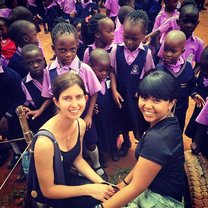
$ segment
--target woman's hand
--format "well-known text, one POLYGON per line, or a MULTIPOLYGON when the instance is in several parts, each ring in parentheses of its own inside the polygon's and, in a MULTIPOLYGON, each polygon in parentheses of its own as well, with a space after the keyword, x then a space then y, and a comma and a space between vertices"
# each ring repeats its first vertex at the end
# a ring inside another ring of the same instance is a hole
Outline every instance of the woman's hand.
POLYGON ((88 190, 89 195, 94 198, 103 202, 107 200, 116 193, 115 192, 115 191, 112 186, 104 184, 89 184, 85 185, 88 190))

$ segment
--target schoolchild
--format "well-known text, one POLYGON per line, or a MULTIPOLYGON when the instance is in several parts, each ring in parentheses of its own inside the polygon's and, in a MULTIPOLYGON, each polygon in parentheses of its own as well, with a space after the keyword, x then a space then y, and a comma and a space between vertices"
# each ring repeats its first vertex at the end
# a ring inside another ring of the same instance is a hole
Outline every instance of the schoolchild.
POLYGON ((80 60, 83 61, 84 55, 85 49, 86 51, 87 46, 83 41, 82 32, 81 34, 81 29, 83 22, 83 20, 77 19, 76 18, 72 21, 71 22, 71 23, 75 28, 77 32, 78 36, 78 40, 79 42, 78 44, 77 55, 80 60))
MULTIPOLYGON (((103 14, 97 14, 93 16, 92 17, 87 25, 87 30, 91 37, 92 37, 91 41, 93 41, 93 43, 89 45, 87 49, 85 50, 84 57, 83 61, 88 64, 89 62, 89 57, 92 50, 96 48, 102 48, 109 52, 111 51, 113 45, 112 45, 114 37, 114 32, 115 26, 113 22, 110 18, 103 14)), ((84 35, 84 31, 82 31, 83 36, 84 35)))
POLYGON ((43 98, 41 95, 43 76, 43 74, 45 66, 45 60, 43 56, 42 52, 38 47, 37 45, 32 44, 28 44, 22 48, 21 54, 25 65, 28 71, 28 75, 22 79, 22 88, 26 98, 25 103, 24 102, 25 107, 26 115, 29 120, 29 124, 30 128, 34 133, 48 120, 52 117, 52 109, 50 105, 50 100, 43 98))
MULTIPOLYGON (((15 139, 22 138, 22 133, 21 129, 17 115, 15 111, 17 106, 21 105, 24 103, 25 97, 23 92, 21 88, 21 79, 19 75, 14 71, 11 69, 7 67, 3 66, 0 65, 0 94, 3 102, 1 103, 0 108, 0 134, 4 138, 6 138, 10 140, 15 139)), ((12 169, 14 165, 15 165, 21 154, 24 150, 26 146, 27 146, 25 141, 20 141, 16 143, 12 142, 11 144, 13 148, 14 152, 13 156, 11 160, 7 165, 9 169, 12 169)), ((20 175, 17 176, 17 181, 22 182, 25 178, 22 169, 20 171, 20 175)), ((5 152, 1 151, 2 155, 5 152)), ((5 155, 3 155, 3 158, 5 158, 5 155)))
POLYGON ((111 63, 109 54, 104 49, 98 48, 94 49, 90 55, 89 63, 96 75, 100 82, 102 86, 101 90, 98 94, 96 105, 96 111, 93 117, 98 137, 98 144, 100 153, 102 152, 106 152, 110 154, 113 161, 117 161, 120 159, 119 152, 117 146, 117 139, 119 135, 118 117, 117 112, 117 108, 113 100, 112 93, 110 87, 110 83, 109 74, 111 63))
POLYGON ((89 15, 93 15, 98 13, 100 12, 99 8, 97 4, 91 0, 78 0, 76 3, 76 14, 75 18, 81 19, 82 20, 89 16, 89 15))
POLYGON ((184 50, 186 38, 185 34, 182 31, 174 30, 169 32, 166 36, 163 50, 163 62, 157 65, 156 69, 164 71, 168 73, 174 77, 176 81, 176 89, 178 92, 177 102, 176 104, 175 115, 177 116, 182 132, 184 129, 186 114, 188 108, 189 102, 189 96, 191 96, 194 101, 200 106, 204 101, 198 93, 196 87, 196 83, 193 69, 192 68, 191 63, 186 60, 182 57, 184 50))
POLYGON ((44 10, 43 20, 42 20, 44 24, 45 25, 44 30, 45 33, 50 32, 51 32, 53 28, 55 25, 55 19, 62 16, 63 14, 62 10, 59 7, 53 0, 43 0, 43 4, 44 10))
POLYGON ((76 54, 77 50, 78 43, 78 39, 76 30, 71 24, 65 23, 58 23, 54 28, 52 32, 52 43, 53 43, 52 47, 56 56, 56 60, 49 65, 47 67, 44 72, 43 85, 42 92, 42 96, 50 99, 53 96, 51 87, 53 82, 56 77, 62 74, 70 71, 70 72, 78 74, 84 82, 85 86, 90 98, 89 99, 88 105, 83 115, 82 115, 87 125, 87 130, 84 141, 86 145, 89 155, 93 162, 93 166, 97 171, 98 174, 103 175, 105 171, 100 167, 98 150, 96 145, 97 137, 96 132, 92 118, 93 110, 97 99, 97 95, 101 88, 101 86, 96 76, 90 66, 80 61, 76 54))
MULTIPOLYGON (((204 100, 206 100, 206 97, 208 97, 208 45, 204 50, 201 57, 200 66, 200 72, 197 78, 197 90, 204 100)), ((185 134, 192 139, 191 149, 194 154, 198 154, 200 150, 198 143, 198 142, 195 141, 196 135, 196 131, 198 124, 195 120, 196 120, 196 118, 200 112, 202 108, 202 106, 200 107, 196 105, 195 106, 194 111, 191 117, 186 129, 185 134)))
POLYGON ((0 24, 1 40, 1 53, 8 61, 11 58, 16 51, 16 47, 14 42, 12 41, 11 40, 8 36, 8 29, 9 25, 8 20, 4 19, 6 18, 0 17, 0 24))
POLYGON ((118 0, 106 0, 104 6, 105 4, 106 11, 106 15, 112 19, 114 22, 116 18, 118 14, 118 12, 120 7, 118 3, 118 0))
POLYGON ((178 0, 164 0, 164 6, 161 10, 157 16, 155 20, 154 26, 152 30, 154 31, 155 30, 166 21, 171 17, 178 17, 179 15, 179 11, 178 13, 177 8, 178 0))
POLYGON ((148 26, 148 19, 147 15, 144 11, 140 10, 135 10, 129 13, 124 22, 124 36, 123 34, 124 43, 112 48, 110 55, 111 57, 111 65, 115 70, 115 74, 110 72, 111 80, 111 84, 114 101, 120 110, 119 114, 120 116, 121 128, 124 139, 120 152, 121 156, 126 156, 131 145, 128 133, 133 130, 135 138, 139 139, 139 130, 138 111, 136 94, 138 85, 140 81, 143 77, 145 73, 154 68, 155 68, 151 53, 151 52, 147 47, 143 45, 142 41, 145 37, 148 26))
POLYGON ((85 90, 85 85, 81 78, 76 74, 68 72, 57 77, 56 78, 53 84, 53 100, 57 108, 57 114, 45 123, 33 138, 32 147, 33 152, 31 156, 27 186, 28 196, 32 196, 32 202, 33 206, 65 208, 65 207, 88 208, 92 207, 99 203, 99 201, 103 201, 113 195, 115 192, 111 186, 103 184, 103 179, 98 175, 95 172, 83 158, 82 155, 82 147, 83 139, 86 128, 86 123, 80 117, 84 110, 88 96, 85 90), (73 174, 70 170, 73 165, 82 175, 82 177, 73 174))
POLYGON ((201 55, 203 51, 204 46, 204 41, 202 40, 198 37, 193 34, 193 33, 197 26, 199 22, 199 11, 196 6, 194 2, 190 0, 183 2, 180 9, 180 14, 178 18, 177 17, 173 17, 168 20, 163 24, 155 31, 154 31, 148 35, 148 37, 153 35, 154 37, 154 34, 162 34, 161 42, 162 44, 158 53, 158 55, 160 58, 162 57, 164 40, 167 33, 172 30, 181 30, 186 35, 186 39, 185 50, 183 54, 183 58, 191 63, 195 70, 196 68, 197 70, 201 55))
POLYGON ((22 78, 26 76, 28 72, 23 63, 23 61, 21 55, 21 48, 28 44, 34 44, 38 45, 37 33, 36 28, 34 24, 28 21, 24 20, 18 20, 16 21, 10 25, 9 30, 9 37, 10 37, 12 41, 14 41, 17 47, 17 49, 15 53, 10 60, 8 66, 9 67, 16 71, 21 77, 22 78))
POLYGON ((128 14, 134 10, 133 7, 129 6, 123 6, 121 7, 120 8, 118 14, 118 19, 120 23, 120 25, 115 29, 114 34, 114 40, 113 42, 117 44, 119 43, 123 43, 123 26, 125 18, 128 14))
POLYGON ((182 201, 184 190, 184 179, 185 175, 184 168, 184 152, 182 134, 177 118, 172 113, 176 100, 175 79, 166 73, 157 71, 148 75, 140 82, 138 92, 139 97, 138 101, 138 105, 143 117, 143 122, 148 122, 149 126, 145 131, 137 146, 135 155, 137 160, 135 166, 130 172, 117 186, 120 190, 108 200, 101 204, 103 208, 121 207, 125 206, 130 208, 137 207, 145 208, 152 207, 169 207, 180 208, 184 207, 184 203, 182 201))

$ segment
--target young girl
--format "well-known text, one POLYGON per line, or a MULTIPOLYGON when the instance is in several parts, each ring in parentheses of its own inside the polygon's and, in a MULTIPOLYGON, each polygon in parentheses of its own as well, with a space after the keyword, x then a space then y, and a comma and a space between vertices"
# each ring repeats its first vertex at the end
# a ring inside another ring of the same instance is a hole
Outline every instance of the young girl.
POLYGON ((126 156, 131 145, 129 138, 128 132, 133 130, 135 138, 139 139, 139 127, 138 114, 137 101, 136 94, 138 85, 140 81, 143 77, 145 73, 155 67, 153 61, 152 57, 151 52, 148 48, 143 45, 142 41, 145 37, 148 26, 148 19, 147 15, 144 11, 140 10, 136 10, 128 14, 124 22, 124 36, 123 34, 124 43, 117 46, 112 49, 111 54, 111 64, 115 69, 115 74, 111 72, 111 82, 113 97, 116 104, 120 110, 119 114, 120 116, 121 128, 124 139, 120 152, 120 156, 126 156))
MULTIPOLYGON (((99 14, 95 15, 90 19, 88 24, 87 26, 87 30, 92 36, 92 38, 93 44, 89 45, 87 49, 85 50, 84 57, 83 61, 86 63, 89 63, 89 57, 92 50, 96 48, 102 48, 109 52, 111 51, 112 47, 112 43, 114 39, 114 30, 115 26, 112 20, 108 17, 102 14, 99 14)), ((83 36, 85 35, 83 30, 83 36)))
POLYGON ((132 202, 126 207, 139 207, 143 208, 152 207, 175 207, 173 208, 185 207, 181 201, 184 190, 184 154, 182 134, 176 117, 171 113, 176 101, 175 79, 165 72, 153 72, 140 81, 138 93, 139 97, 138 102, 139 108, 143 116, 143 120, 149 123, 149 127, 144 133, 136 149, 136 154, 137 162, 132 170, 125 178, 122 182, 117 185, 120 189, 114 196, 102 204, 104 208, 115 208, 124 207, 127 203, 132 202))
POLYGON ((179 11, 178 13, 177 8, 178 0, 164 0, 164 5, 165 5, 161 10, 159 14, 157 16, 155 20, 154 26, 152 30, 154 31, 155 30, 166 21, 171 17, 178 17, 179 15, 179 11))
POLYGON ((28 75, 22 79, 22 88, 25 94, 26 98, 24 105, 26 106, 24 111, 27 111, 27 116, 29 120, 29 125, 31 130, 35 133, 48 119, 52 117, 52 110, 51 105, 49 108, 50 102, 47 98, 47 100, 42 97, 41 96, 42 85, 44 68, 45 68, 45 60, 43 56, 42 52, 38 47, 37 45, 32 44, 28 44, 22 48, 21 54, 25 65, 28 71, 28 75))
POLYGON ((176 82, 176 87, 175 87, 178 92, 175 115, 177 116, 182 131, 184 130, 185 120, 189 102, 189 96, 192 97, 199 107, 205 102, 197 92, 195 80, 194 72, 190 63, 183 59, 182 55, 184 51, 185 44, 186 38, 184 33, 180 31, 174 30, 167 34, 165 40, 164 44, 163 61, 162 63, 156 66, 157 70, 161 70, 167 72, 175 78, 176 82))
POLYGON ((68 72, 57 77, 54 82, 53 89, 53 100, 58 110, 57 114, 44 124, 39 131, 34 137, 32 145, 33 152, 31 156, 28 180, 28 192, 32 197, 33 205, 43 206, 87 208, 95 206, 100 201, 104 201, 104 198, 108 198, 114 194, 114 189, 110 186, 102 184, 100 183, 104 182, 101 177, 96 174, 82 157, 82 142, 86 127, 85 122, 80 117, 84 110, 87 101, 87 97, 84 84, 81 78, 76 74, 68 72), (84 177, 74 175, 69 171, 73 165, 84 177))
POLYGON ((98 136, 98 144, 100 152, 105 152, 110 153, 111 157, 113 161, 117 161, 120 159, 119 152, 117 146, 117 139, 119 135, 119 132, 117 116, 117 110, 116 106, 113 101, 112 94, 110 87, 110 81, 108 76, 110 69, 110 58, 108 53, 104 49, 98 48, 94 49, 90 55, 90 65, 94 71, 97 77, 101 83, 102 87, 101 91, 98 94, 96 105, 96 112, 93 117, 95 123, 96 129, 98 136))
POLYGON ((16 51, 16 47, 14 42, 12 41, 11 40, 8 36, 8 29, 9 25, 7 20, 5 18, 1 17, 0 18, 0 24, 1 40, 1 54, 8 60, 13 56, 16 51))
MULTIPOLYGON (((205 101, 208 94, 208 45, 204 50, 201 57, 200 66, 200 71, 199 75, 197 79, 197 90, 198 92, 202 97, 205 101)), ((195 141, 196 133, 196 131, 198 124, 195 120, 202 108, 203 107, 197 107, 199 106, 195 105, 194 111, 188 124, 186 129, 185 134, 192 139, 191 149, 194 154, 198 154, 200 150, 200 148, 197 141, 195 141)))
POLYGON ((90 66, 80 61, 76 55, 78 43, 78 38, 76 30, 73 26, 67 23, 58 23, 52 31, 52 43, 53 43, 52 47, 57 58, 54 62, 53 62, 45 69, 44 73, 42 93, 42 96, 49 99, 53 96, 51 87, 53 82, 56 77, 69 71, 77 74, 81 77, 84 82, 87 92, 90 97, 87 107, 83 115, 85 121, 87 125, 87 130, 84 141, 89 151, 88 153, 93 162, 93 166, 96 170, 98 174, 103 175, 104 173, 103 169, 100 167, 98 151, 96 144, 97 139, 94 125, 92 121, 92 116, 98 93, 101 88, 101 86, 96 76, 90 66))

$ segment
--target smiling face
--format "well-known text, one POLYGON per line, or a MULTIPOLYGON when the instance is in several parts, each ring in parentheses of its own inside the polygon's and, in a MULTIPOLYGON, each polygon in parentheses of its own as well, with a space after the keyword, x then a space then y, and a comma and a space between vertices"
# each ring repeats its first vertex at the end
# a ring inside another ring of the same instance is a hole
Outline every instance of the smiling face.
POLYGON ((145 97, 139 96, 139 99, 138 104, 139 108, 142 113, 145 120, 150 123, 150 127, 152 127, 160 121, 169 116, 170 116, 172 107, 174 106, 175 101, 169 102, 171 101, 167 101, 160 99, 155 98, 151 96, 149 97, 145 97))
POLYGON ((113 22, 110 18, 105 18, 99 21, 99 32, 98 32, 95 34, 97 38, 99 38, 104 44, 109 45, 113 42, 114 38, 114 32, 115 26, 113 22))
POLYGON ((42 54, 40 50, 35 50, 34 48, 34 50, 24 53, 23 56, 24 62, 26 66, 32 77, 32 78, 37 79, 42 79, 43 77, 43 72, 45 65, 45 61, 42 54))
POLYGON ((84 93, 82 89, 76 84, 72 86, 63 91, 60 95, 58 100, 57 101, 54 97, 53 99, 55 104, 59 109, 59 113, 68 118, 74 120, 79 118, 83 112, 85 108, 87 99, 87 95, 84 95, 84 93))
POLYGON ((126 21, 125 19, 124 26, 123 40, 124 42, 126 47, 132 52, 137 49, 137 48, 140 44, 144 38, 145 36, 144 30, 144 26, 142 22, 142 21, 133 22, 133 24, 128 18, 126 21))
POLYGON ((54 44, 52 47, 53 50, 58 59, 58 61, 62 66, 66 65, 70 65, 76 56, 77 48, 77 39, 76 39, 74 34, 72 33, 65 33, 60 35, 59 35, 54 42, 54 44))

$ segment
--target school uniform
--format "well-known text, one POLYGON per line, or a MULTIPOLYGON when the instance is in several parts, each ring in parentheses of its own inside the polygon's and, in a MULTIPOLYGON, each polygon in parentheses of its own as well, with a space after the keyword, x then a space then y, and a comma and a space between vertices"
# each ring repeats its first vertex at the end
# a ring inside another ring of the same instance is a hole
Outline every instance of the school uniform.
POLYGON ((204 125, 208 126, 208 100, 207 100, 204 107, 203 108, 199 114, 196 119, 196 123, 197 122, 204 125))
POLYGON ((50 33, 55 25, 54 24, 54 20, 57 18, 62 16, 63 15, 63 11, 54 3, 53 3, 47 7, 44 7, 44 11, 43 22, 48 24, 48 31, 50 31, 50 33))
POLYGON ((171 76, 175 78, 176 84, 176 89, 178 94, 177 99, 175 114, 178 118, 179 124, 183 132, 184 128, 186 115, 187 108, 188 110, 189 100, 189 96, 194 96, 192 95, 197 94, 196 91, 196 82, 193 69, 192 68, 191 64, 187 61, 185 61, 181 56, 175 65, 167 65, 163 62, 157 65, 156 69, 160 71, 164 71, 171 75, 171 76))
POLYGON ((1 8, 0 11, 0 17, 7 18, 11 12, 12 10, 9 8, 1 8))
POLYGON ((157 29, 165 22, 169 19, 169 18, 174 17, 178 18, 179 16, 179 12, 176 10, 173 11, 172 16, 170 16, 166 13, 165 8, 166 7, 163 7, 155 19, 155 21, 152 31, 153 29, 153 31, 157 29))
MULTIPOLYGON (((190 38, 186 40, 185 45, 185 50, 183 54, 182 55, 183 59, 189 61, 194 67, 195 63, 200 63, 200 61, 201 55, 204 49, 204 41, 202 40, 198 37, 193 34, 190 38)), ((162 59, 164 51, 164 41, 161 45, 160 50, 159 48, 158 56, 162 59)))
POLYGON ((86 44, 85 45, 83 41, 79 39, 79 42, 77 51, 77 55, 80 60, 83 61, 84 57, 84 53, 88 46, 86 44))
POLYGON ((106 0, 105 4, 105 8, 110 11, 109 17, 111 17, 114 22, 115 20, 118 15, 118 14, 120 7, 118 3, 118 0, 106 0))
MULTIPOLYGON (((23 92, 21 88, 21 81, 20 77, 16 72, 11 69, 7 67, 0 67, 0 94, 2 102, 1 101, 0 110, 0 118, 4 117, 8 119, 8 131, 6 137, 9 139, 15 139, 23 137, 22 132, 17 115, 15 111, 18 106, 23 104, 25 99, 24 93, 23 92)), ((20 141, 17 143, 20 150, 21 151, 23 151, 26 146, 26 142, 24 141, 20 141)))
POLYGON ((117 44, 122 43, 123 43, 123 31, 124 33, 123 25, 121 25, 117 27, 114 32, 114 41, 113 42, 117 44))
MULTIPOLYGON (((60 66, 57 59, 50 65, 44 70, 44 74, 42 92, 42 96, 48 98, 52 97, 52 93, 51 86, 56 77, 60 75, 70 71, 79 75, 82 79, 85 85, 85 88, 88 94, 91 96, 100 91, 101 87, 101 85, 93 71, 90 66, 80 61, 77 56, 75 58, 69 66, 60 66)), ((97 136, 94 124, 92 121, 92 127, 87 131, 86 131, 84 139, 85 142, 87 147, 91 145, 91 144, 95 144, 97 140, 97 136)), ((85 110, 82 115, 82 118, 86 115, 88 107, 88 102, 85 110)))
MULTIPOLYGON (((202 109, 202 107, 197 107, 196 104, 192 115, 186 129, 185 133, 186 135, 194 140, 196 135, 196 130, 198 125, 199 124, 195 121, 197 117, 202 109)), ((197 91, 202 97, 205 101, 208 94, 208 79, 205 79, 203 72, 200 72, 199 76, 198 77, 196 82, 197 84, 197 91)))
POLYGON ((138 110, 138 106, 137 104, 138 98, 135 96, 137 91, 138 85, 140 81, 143 77, 145 73, 154 68, 154 63, 152 59, 151 52, 148 48, 141 43, 135 51, 131 52, 124 46, 124 44, 117 45, 116 49, 113 48, 111 52, 111 63, 115 70, 117 82, 117 89, 123 98, 125 102, 122 102, 122 107, 119 112, 120 118, 120 123, 122 131, 127 133, 132 130, 133 130, 135 138, 139 139, 138 138, 139 131, 138 110))
POLYGON ((90 15, 94 15, 96 13, 93 11, 98 11, 99 13, 99 10, 98 5, 94 2, 93 2, 90 0, 86 3, 85 2, 81 0, 80 2, 76 2, 76 18, 83 20, 84 19, 88 16, 90 15))
POLYGON ((74 0, 67 0, 69 1, 63 0, 58 0, 56 1, 57 3, 60 7, 64 14, 63 13, 63 17, 66 19, 70 19, 71 18, 70 15, 72 13, 76 13, 76 9, 75 7, 76 1, 74 0))
MULTIPOLYGON (((83 62, 87 64, 89 64, 90 55, 92 51, 93 50, 97 48, 94 42, 93 44, 89 45, 85 51, 84 54, 83 62)), ((112 48, 114 45, 113 43, 109 45, 104 46, 106 47, 102 49, 106 50, 109 54, 111 52, 112 48)))
MULTIPOLYGON (((22 79, 22 88, 26 98, 24 104, 32 110, 36 110, 40 108, 46 99, 41 96, 42 84, 37 80, 32 78, 30 74, 30 72, 26 77, 22 79)), ((51 105, 38 117, 35 120, 29 119, 29 125, 31 129, 34 133, 48 120, 52 117, 53 113, 52 109, 52 105, 51 105)))
POLYGON ((107 79, 101 81, 102 88, 101 91, 99 91, 96 104, 98 105, 98 114, 95 114, 93 117, 98 137, 98 146, 100 151, 103 152, 107 152, 109 153, 117 149, 116 143, 117 141, 117 137, 119 136, 118 115, 118 110, 113 100, 112 93, 110 87, 110 81, 111 80, 107 79))
POLYGON ((8 66, 10 68, 17 72, 20 76, 22 78, 24 78, 28 73, 28 71, 23 63, 23 59, 21 55, 21 48, 19 47, 17 47, 17 49, 15 53, 11 58, 9 61, 8 66))

